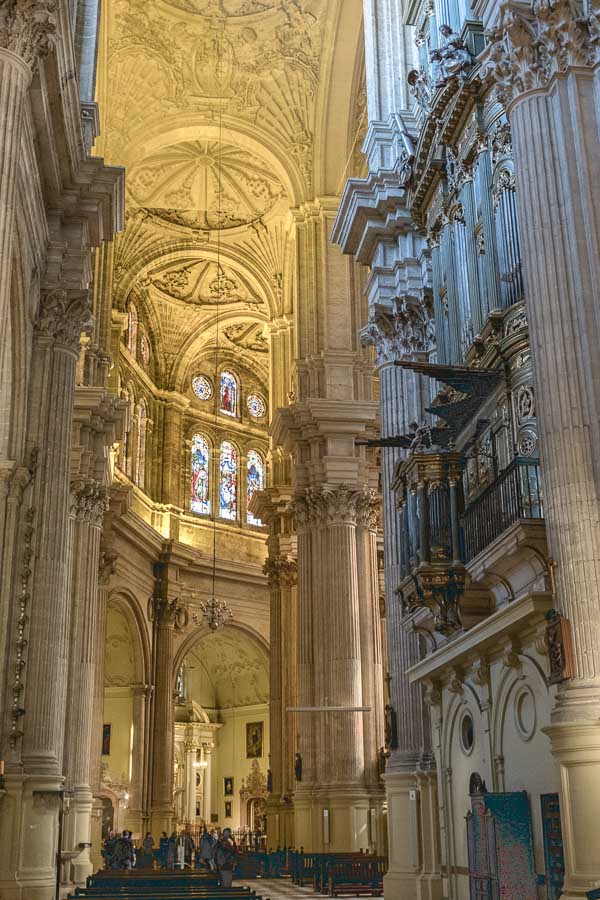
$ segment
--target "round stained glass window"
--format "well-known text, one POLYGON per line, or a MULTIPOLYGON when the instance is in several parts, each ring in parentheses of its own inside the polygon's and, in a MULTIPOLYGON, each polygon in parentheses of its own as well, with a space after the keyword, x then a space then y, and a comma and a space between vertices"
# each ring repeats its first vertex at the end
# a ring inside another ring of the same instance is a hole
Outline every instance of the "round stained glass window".
POLYGON ((262 418, 266 415, 267 409, 266 403, 263 397, 258 394, 253 393, 248 395, 247 400, 247 405, 250 415, 255 418, 262 418))
POLYGON ((201 400, 209 400, 213 394, 213 388, 209 379, 202 375, 192 378, 192 388, 197 397, 201 400))

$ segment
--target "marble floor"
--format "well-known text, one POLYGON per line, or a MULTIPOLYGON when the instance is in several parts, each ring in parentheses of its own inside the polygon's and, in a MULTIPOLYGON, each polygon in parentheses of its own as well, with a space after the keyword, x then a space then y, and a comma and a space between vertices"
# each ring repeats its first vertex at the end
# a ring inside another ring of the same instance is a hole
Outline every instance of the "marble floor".
POLYGON ((287 879, 258 879, 246 881, 236 882, 234 884, 242 884, 252 888, 260 896, 265 900, 307 900, 310 898, 317 900, 323 896, 314 892, 311 887, 299 887, 294 885, 287 879))

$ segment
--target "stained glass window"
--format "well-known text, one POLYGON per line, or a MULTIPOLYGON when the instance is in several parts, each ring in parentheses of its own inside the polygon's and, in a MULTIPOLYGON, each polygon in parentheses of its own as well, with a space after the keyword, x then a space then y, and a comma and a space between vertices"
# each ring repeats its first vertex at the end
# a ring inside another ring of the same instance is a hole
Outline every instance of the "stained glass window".
POLYGON ((236 376, 230 371, 224 370, 221 372, 220 387, 220 408, 221 412, 234 417, 238 416, 238 382, 236 376))
POLYGON ((266 403, 264 399, 260 394, 252 393, 247 396, 247 405, 250 415, 256 418, 262 418, 266 415, 267 409, 266 403))
POLYGON ((150 346, 149 341, 146 335, 142 335, 140 342, 140 353, 143 364, 146 366, 149 364, 150 356, 150 346))
POLYGON ((209 489, 210 485, 209 466, 209 448, 207 440, 201 435, 197 434, 192 438, 191 461, 191 511, 202 514, 210 514, 210 500, 209 489))
MULTIPOLYGON (((247 461, 247 499, 248 507, 255 492, 263 489, 264 485, 264 464, 261 455, 256 451, 252 450, 248 452, 247 461)), ((247 517, 248 524, 262 526, 262 521, 254 516, 248 510, 247 517)))
POLYGON ((213 388, 211 382, 207 377, 201 375, 193 378, 192 381, 192 387, 197 397, 201 400, 209 400, 213 394, 213 388))
POLYGON ((138 322, 138 313, 135 304, 132 302, 129 307, 128 320, 128 348, 133 355, 137 356, 137 344, 138 322))
POLYGON ((223 518, 236 520, 237 516, 237 486, 238 464, 238 454, 236 448, 229 441, 225 441, 221 444, 220 457, 220 474, 219 493, 220 515, 223 518))

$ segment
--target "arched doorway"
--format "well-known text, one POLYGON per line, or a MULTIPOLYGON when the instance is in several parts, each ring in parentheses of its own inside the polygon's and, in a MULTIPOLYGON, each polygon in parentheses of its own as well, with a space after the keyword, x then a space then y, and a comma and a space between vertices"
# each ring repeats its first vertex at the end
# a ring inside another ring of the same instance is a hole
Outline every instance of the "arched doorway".
POLYGON ((266 776, 269 747, 269 681, 268 656, 263 646, 248 633, 234 627, 228 627, 220 631, 202 635, 187 647, 176 680, 178 686, 175 713, 175 785, 178 822, 199 830, 204 826, 230 827, 235 831, 248 827, 249 817, 257 821, 264 815, 263 811, 248 808, 247 800, 266 797, 266 776), (246 787, 259 781, 265 792, 252 790, 246 797, 246 787))

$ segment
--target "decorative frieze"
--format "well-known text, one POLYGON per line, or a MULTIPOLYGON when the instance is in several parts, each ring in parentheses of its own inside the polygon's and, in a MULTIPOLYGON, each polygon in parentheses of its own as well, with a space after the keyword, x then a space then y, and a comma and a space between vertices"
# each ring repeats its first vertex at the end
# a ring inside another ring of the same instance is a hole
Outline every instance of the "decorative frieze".
POLYGON ((87 291, 74 294, 61 289, 41 293, 36 329, 38 335, 49 339, 79 355, 81 333, 92 333, 94 321, 91 309, 90 297, 87 291))
POLYGON ((9 0, 5 1, 0 9, 0 49, 7 49, 23 59, 30 68, 34 71, 38 59, 47 55, 51 51, 55 38, 57 26, 57 0, 9 0))
POLYGON ((529 4, 507 0, 501 7, 498 27, 489 34, 490 44, 483 55, 479 78, 495 82, 499 100, 506 106, 526 92, 545 87, 553 76, 573 66, 592 66, 598 59, 598 16, 594 13, 587 18, 581 17, 573 0, 556 0, 550 3, 536 2, 529 4))

